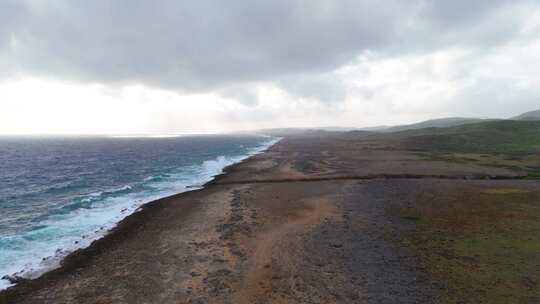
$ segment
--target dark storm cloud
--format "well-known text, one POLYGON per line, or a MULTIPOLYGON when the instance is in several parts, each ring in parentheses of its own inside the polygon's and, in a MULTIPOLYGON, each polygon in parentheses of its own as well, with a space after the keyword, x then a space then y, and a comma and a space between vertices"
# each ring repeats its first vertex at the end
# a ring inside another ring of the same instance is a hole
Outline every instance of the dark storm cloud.
MULTIPOLYGON (((365 50, 395 53, 398 46, 400 52, 434 49, 441 45, 475 43, 473 38, 480 35, 490 42, 509 40, 516 30, 515 18, 500 19, 501 25, 485 25, 486 18, 495 18, 509 1, 458 1, 342 0, 277 0, 273 1, 251 0, 223 1, 200 0, 196 1, 150 1, 134 0, 100 1, 72 0, 41 1, 5 0, 0 3, 0 67, 9 74, 17 72, 65 79, 111 83, 140 82, 175 90, 205 90, 220 89, 246 82, 261 81, 281 83, 291 94, 330 100, 344 98, 338 83, 322 81, 320 76, 352 60, 365 50), (470 39, 461 41, 455 37, 470 32, 477 33, 470 39)), ((251 92, 241 93, 246 103, 252 102, 251 92)))
POLYGON ((91 78, 101 81, 143 81, 162 86, 192 89, 201 89, 243 80, 270 79, 277 75, 309 70, 329 69, 348 60, 360 50, 382 44, 387 37, 391 36, 398 16, 406 8, 397 4, 381 7, 375 12, 371 10, 375 2, 358 5, 356 1, 335 2, 331 1, 308 2, 283 0, 279 1, 128 1, 75 1, 27 2, 22 19, 6 25, 5 36, 12 34, 17 38, 19 47, 14 59, 22 70, 83 79, 91 78), (386 20, 384 28, 376 25, 378 20, 386 20))

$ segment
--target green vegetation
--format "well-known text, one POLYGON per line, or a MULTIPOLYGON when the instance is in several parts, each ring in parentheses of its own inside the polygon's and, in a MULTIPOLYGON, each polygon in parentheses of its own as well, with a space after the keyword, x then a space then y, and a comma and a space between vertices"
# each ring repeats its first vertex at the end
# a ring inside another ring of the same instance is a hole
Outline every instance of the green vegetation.
POLYGON ((409 233, 403 243, 416 252, 424 266, 432 276, 442 287, 440 298, 440 303, 540 303, 540 192, 511 187, 482 189, 468 193, 450 193, 439 196, 436 201, 419 201, 417 208, 407 208, 400 211, 400 217, 414 220, 416 229, 409 233))
POLYGON ((483 191, 483 193, 488 194, 508 194, 525 193, 529 193, 530 191, 524 189, 516 188, 491 188, 483 191))
POLYGON ((540 152, 540 121, 490 121, 481 123, 469 124, 455 127, 445 128, 432 128, 419 130, 399 132, 400 136, 405 136, 404 144, 412 148, 437 152, 472 153, 527 154, 540 152))
POLYGON ((406 125, 396 126, 385 129, 384 132, 395 132, 407 130, 411 130, 429 128, 444 128, 462 125, 481 122, 483 121, 483 119, 473 118, 450 117, 446 118, 434 119, 412 124, 406 125))
MULTIPOLYGON (((422 264, 441 287, 440 303, 540 303, 540 189, 529 186, 508 182, 508 184, 475 189, 448 191, 436 194, 436 199, 418 198, 415 206, 399 210, 398 216, 415 227, 403 240, 404 245, 416 252, 422 264)), ((392 149, 413 151, 427 159, 473 165, 498 167, 518 172, 531 179, 540 179, 540 121, 498 120, 467 124, 446 128, 430 128, 398 132, 381 135, 384 144, 392 149)))
POLYGON ((499 167, 521 172, 532 179, 540 179, 540 121, 524 121, 502 120, 470 124, 447 128, 432 128, 417 130, 411 130, 389 134, 389 138, 399 147, 425 153, 429 158, 462 163, 473 163, 479 165, 499 167))
POLYGON ((418 154, 428 159, 467 164, 471 164, 503 168, 513 171, 521 173, 527 176, 528 179, 540 179, 540 154, 536 153, 516 155, 494 154, 461 153, 460 153, 424 153, 418 154))
POLYGON ((510 119, 517 120, 540 120, 540 110, 536 110, 536 111, 527 112, 515 117, 514 117, 510 119))

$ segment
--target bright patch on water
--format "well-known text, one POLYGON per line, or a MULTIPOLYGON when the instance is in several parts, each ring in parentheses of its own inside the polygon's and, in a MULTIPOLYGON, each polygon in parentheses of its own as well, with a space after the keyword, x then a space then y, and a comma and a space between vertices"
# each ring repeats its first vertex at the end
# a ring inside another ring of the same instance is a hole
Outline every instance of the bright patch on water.
MULTIPOLYGON (((37 277, 45 271, 58 266, 61 259, 75 249, 86 247, 93 241, 102 236, 122 219, 135 211, 143 204, 156 199, 192 189, 210 180, 227 166, 240 161, 265 149, 277 141, 273 138, 258 136, 183 136, 182 137, 140 138, 0 138, 0 230, 0 277, 14 275, 27 278, 37 277)), ((4 278, 0 282, 0 289, 10 286, 10 282, 4 278)))

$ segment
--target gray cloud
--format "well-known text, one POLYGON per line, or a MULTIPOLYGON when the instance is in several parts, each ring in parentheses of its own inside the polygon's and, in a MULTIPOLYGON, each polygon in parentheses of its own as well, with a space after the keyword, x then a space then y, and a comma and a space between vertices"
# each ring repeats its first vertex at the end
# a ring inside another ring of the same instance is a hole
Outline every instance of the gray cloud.
POLYGON ((458 113, 459 115, 471 117, 478 116, 480 112, 484 117, 499 118, 508 118, 538 108, 540 104, 540 90, 537 85, 530 88, 522 88, 517 81, 508 78, 478 77, 471 85, 464 89, 447 104, 444 111, 458 113))
POLYGON ((477 0, 473 1, 440 1, 426 2, 423 13, 430 16, 430 20, 435 24, 438 24, 442 27, 465 27, 473 24, 487 15, 491 14, 501 6, 507 3, 515 3, 515 1, 501 0, 477 0))
POLYGON ((317 99, 323 102, 339 102, 344 100, 346 96, 346 90, 343 83, 341 81, 334 73, 323 73, 322 74, 318 74, 296 75, 292 77, 288 77, 280 80, 279 83, 289 94, 299 97, 317 99))
MULTIPOLYGON (((459 1, 341 0, 278 0, 274 1, 252 0, 222 1, 215 0, 179 1, 168 0, 160 1, 124 0, 111 1, 59 0, 55 1, 5 0, 0 3, 0 67, 7 76, 16 72, 72 80, 118 83, 141 82, 151 85, 181 91, 224 90, 226 95, 232 96, 226 88, 254 81, 277 83, 294 95, 330 100, 344 99, 344 92, 337 81, 325 74, 352 60, 362 52, 368 50, 390 54, 431 50, 444 46, 466 44, 480 46, 506 42, 515 34, 522 16, 514 11, 504 18, 509 1, 459 1)), ((251 92, 239 92, 236 97, 246 104, 254 104, 256 95, 251 92)), ((533 2, 523 1, 523 5, 533 2)))
POLYGON ((219 90, 218 92, 221 96, 229 99, 233 99, 243 105, 248 106, 255 106, 259 103, 258 96, 258 92, 257 88, 252 86, 246 85, 239 86, 232 86, 219 90))
POLYGON ((391 32, 396 23, 391 21, 382 28, 375 26, 378 20, 395 20, 402 11, 398 5, 388 5, 375 12, 369 9, 374 3, 358 5, 356 1, 321 1, 314 5, 301 1, 236 1, 232 2, 214 1, 129 1, 57 1, 53 3, 29 2, 23 9, 21 20, 6 24, 4 36, 14 34, 21 45, 14 59, 20 69, 33 72, 52 73, 63 77, 96 79, 102 81, 142 81, 164 86, 197 89, 211 87, 237 81, 271 78, 275 75, 308 70, 328 69, 344 62, 356 54, 358 50, 382 43, 391 32))

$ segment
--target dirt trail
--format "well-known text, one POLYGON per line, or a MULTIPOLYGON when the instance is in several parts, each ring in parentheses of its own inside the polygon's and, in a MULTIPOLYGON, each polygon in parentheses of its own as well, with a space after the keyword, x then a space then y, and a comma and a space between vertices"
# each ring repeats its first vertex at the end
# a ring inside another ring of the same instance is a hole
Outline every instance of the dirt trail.
POLYGON ((148 204, 139 212, 127 218, 110 234, 92 245, 69 256, 62 267, 35 280, 22 282, 15 287, 0 293, 0 303, 263 303, 433 303, 438 286, 433 283, 414 255, 400 244, 401 235, 415 226, 390 210, 413 206, 416 199, 409 190, 422 187, 436 187, 440 182, 453 183, 473 178, 489 180, 499 178, 518 179, 522 177, 505 169, 451 164, 425 159, 409 151, 374 151, 356 142, 330 137, 285 138, 267 152, 232 167, 203 189, 178 195, 148 204))

